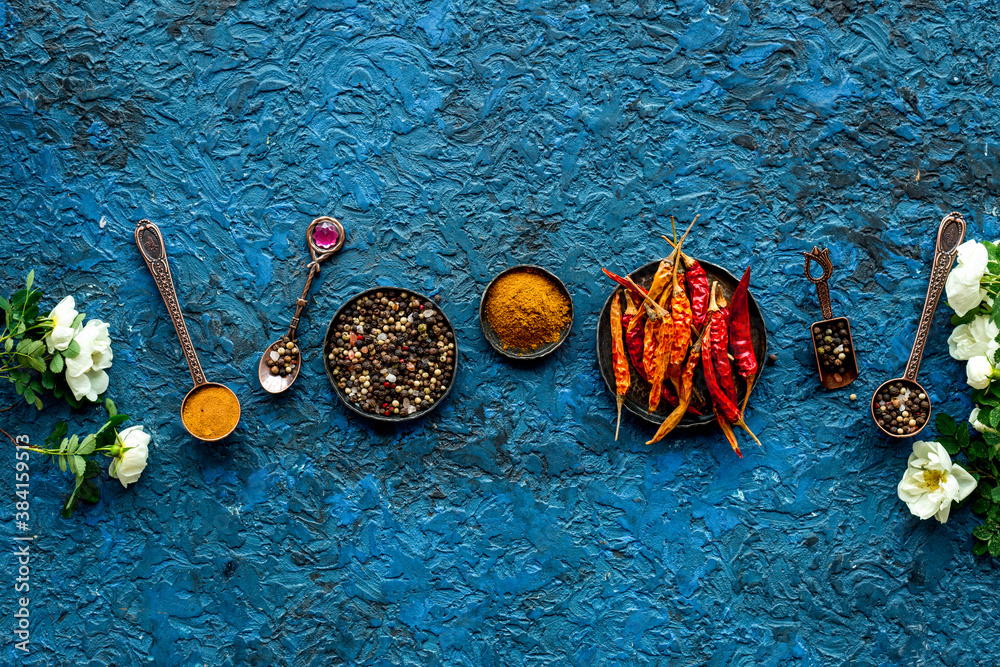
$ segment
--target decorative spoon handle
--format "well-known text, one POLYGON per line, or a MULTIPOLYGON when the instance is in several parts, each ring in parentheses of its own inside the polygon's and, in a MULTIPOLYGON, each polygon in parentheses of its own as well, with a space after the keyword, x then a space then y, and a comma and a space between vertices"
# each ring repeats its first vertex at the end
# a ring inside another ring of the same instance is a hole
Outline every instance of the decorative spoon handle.
POLYGON ((952 212, 945 216, 939 225, 934 258, 927 292, 917 331, 903 378, 912 381, 916 380, 933 317, 943 288, 966 231, 966 224, 960 213, 952 212))
POLYGON ((805 259, 805 274, 808 280, 815 284, 819 302, 824 320, 833 319, 832 307, 828 284, 828 280, 832 276, 833 268, 827 249, 820 249, 814 245, 812 251, 804 253, 805 259), (811 273, 811 261, 815 261, 824 269, 821 278, 814 278, 811 273))
POLYGON ((195 386, 199 386, 207 382, 185 323, 174 286, 168 262, 162 235, 158 227, 149 220, 143 219, 136 225, 135 236, 138 247, 152 275, 165 304, 177 334, 195 386))
POLYGON ((296 339, 297 329, 301 315, 308 302, 308 296, 313 280, 320 270, 319 261, 314 261, 309 264, 309 272, 302 294, 297 300, 295 313, 291 321, 290 327, 287 334, 288 338, 293 341, 296 339))
POLYGON ((312 260, 308 265, 309 273, 302 293, 296 303, 296 309, 289 328, 287 335, 290 340, 295 340, 298 326, 301 315, 308 302, 308 295, 314 279, 320 271, 320 264, 337 252, 343 247, 346 237, 344 227, 337 219, 327 216, 322 216, 313 220, 307 228, 307 243, 312 260), (332 245, 320 245, 315 235, 317 227, 322 224, 335 231, 336 239, 332 245))

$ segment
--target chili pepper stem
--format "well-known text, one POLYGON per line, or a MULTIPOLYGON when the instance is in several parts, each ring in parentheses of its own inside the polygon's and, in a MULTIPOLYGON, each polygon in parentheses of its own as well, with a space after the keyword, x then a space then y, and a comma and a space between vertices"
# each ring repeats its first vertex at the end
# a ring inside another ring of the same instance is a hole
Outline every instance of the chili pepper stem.
POLYGON ((757 437, 749 428, 746 424, 743 418, 741 417, 740 421, 736 422, 735 425, 738 426, 749 434, 752 439, 756 442, 761 449, 763 449, 763 445, 757 437))
POLYGON ((624 396, 620 395, 616 396, 617 406, 617 419, 615 437, 615 441, 617 441, 619 437, 620 424, 621 420, 621 414, 624 400, 624 396))
POLYGON ((745 394, 744 399, 740 408, 741 414, 745 412, 746 406, 751 392, 754 385, 754 376, 746 377, 746 390, 745 394))
POLYGON ((732 426, 725 417, 716 410, 715 411, 716 419, 727 440, 736 454, 742 459, 743 457, 741 450, 735 436, 732 426))

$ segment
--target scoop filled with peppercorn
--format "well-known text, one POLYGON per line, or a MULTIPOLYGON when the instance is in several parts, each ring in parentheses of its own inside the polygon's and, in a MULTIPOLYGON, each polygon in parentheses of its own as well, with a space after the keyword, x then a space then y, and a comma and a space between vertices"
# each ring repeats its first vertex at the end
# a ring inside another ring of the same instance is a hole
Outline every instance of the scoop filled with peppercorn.
POLYGON ((826 389, 837 389, 847 386, 859 376, 849 322, 846 318, 833 316, 828 281, 832 275, 833 269, 828 250, 815 247, 810 252, 805 252, 805 274, 808 280, 815 284, 824 320, 813 323, 811 327, 811 336, 821 383, 826 389), (811 264, 814 260, 823 270, 821 277, 815 277, 811 272, 811 264))
POLYGON ((855 380, 858 376, 857 365, 849 322, 846 318, 834 318, 814 323, 811 328, 814 350, 821 382, 826 389, 842 388, 855 380))
POLYGON ((344 304, 335 314, 328 327, 324 345, 326 371, 336 393, 352 411, 367 417, 383 421, 403 421, 420 417, 439 405, 454 384, 458 355, 458 346, 453 327, 436 302, 410 290, 388 287, 379 287, 361 293, 344 304))

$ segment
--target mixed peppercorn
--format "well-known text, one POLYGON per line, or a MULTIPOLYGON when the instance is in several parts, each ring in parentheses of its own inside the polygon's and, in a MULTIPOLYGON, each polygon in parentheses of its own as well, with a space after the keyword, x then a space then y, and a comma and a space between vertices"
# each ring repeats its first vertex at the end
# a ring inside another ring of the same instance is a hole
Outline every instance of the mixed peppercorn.
POLYGON ((854 373, 854 355, 852 351, 850 334, 846 320, 842 318, 826 321, 814 326, 812 330, 816 352, 822 372, 831 374, 836 382, 840 382, 844 376, 854 373))
POLYGON ((284 377, 290 375, 294 375, 296 369, 300 362, 300 352, 295 342, 286 335, 270 346, 269 352, 266 356, 266 361, 271 375, 284 377))
POLYGON ((358 297, 347 305, 337 318, 326 352, 331 374, 343 395, 357 408, 373 415, 402 417, 427 410, 445 395, 454 373, 456 354, 455 335, 444 316, 432 302, 408 292, 385 289, 358 297))
POLYGON ((930 403, 925 393, 917 384, 902 380, 896 380, 881 388, 880 392, 875 394, 872 407, 876 422, 887 432, 896 435, 907 435, 915 433, 921 429, 927 421, 930 410, 930 403))

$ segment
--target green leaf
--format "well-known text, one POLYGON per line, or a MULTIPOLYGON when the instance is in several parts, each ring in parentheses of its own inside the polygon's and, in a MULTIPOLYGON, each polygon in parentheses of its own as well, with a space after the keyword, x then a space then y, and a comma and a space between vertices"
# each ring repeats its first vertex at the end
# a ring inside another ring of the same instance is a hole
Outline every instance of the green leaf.
POLYGON ((963 423, 959 428, 956 435, 958 446, 963 449, 969 446, 970 442, 969 430, 967 425, 963 423))
POLYGON ((79 355, 80 351, 80 346, 78 342, 74 338, 69 344, 67 348, 63 353, 66 358, 74 358, 79 355))
POLYGON ((6 298, 0 296, 0 309, 1 309, 5 311, 9 311, 10 309, 10 305, 6 298))
POLYGON ((58 464, 61 471, 65 472, 67 469, 66 461, 66 457, 62 456, 57 456, 58 464))
POLYGON ((1000 446, 1000 434, 987 432, 982 435, 987 444, 994 448, 1000 446))
POLYGON ((83 478, 86 468, 86 460, 81 456, 75 455, 68 457, 68 466, 77 478, 83 478))
POLYGON ((62 373, 64 366, 64 359, 62 355, 58 351, 54 353, 49 365, 49 369, 54 373, 62 373))
POLYGON ((4 348, 6 353, 10 353, 13 349, 14 345, 14 341, 12 338, 8 338, 4 344, 4 348))
POLYGON ((26 290, 30 292, 34 279, 34 270, 32 269, 28 274, 26 278, 26 290))
POLYGON ((45 443, 47 448, 53 448, 56 442, 62 439, 66 435, 68 428, 65 421, 58 421, 54 427, 50 435, 46 438, 45 443))
POLYGON ((32 356, 25 356, 24 359, 27 365, 36 371, 40 372, 44 372, 46 369, 46 365, 44 361, 36 357, 32 356))
POLYGON ((978 497, 973 504, 971 508, 974 513, 980 515, 984 514, 988 511, 991 506, 991 503, 989 499, 985 497, 978 497))
MULTIPOLYGON (((991 556, 995 558, 1000 555, 1000 535, 994 534, 990 539, 988 543, 988 550, 991 556)), ((1000 301, 1000 299, 996 300, 1000 301)))
POLYGON ((41 411, 43 409, 44 405, 40 398, 36 398, 33 404, 36 409, 37 410, 41 411))
POLYGON ((78 506, 78 501, 75 490, 74 492, 67 501, 62 510, 61 514, 64 519, 70 519, 78 506))
POLYGON ((973 553, 978 556, 986 554, 988 549, 988 543, 985 541, 981 541, 977 540, 974 545, 973 549, 973 553))
POLYGON ((108 413, 109 417, 113 417, 117 415, 117 409, 115 403, 109 398, 105 398, 105 407, 108 413))
MULTIPOLYGON (((998 425, 1000 425, 1000 409, 994 409, 990 411, 989 420, 989 424, 992 428, 997 429, 998 425)), ((986 423, 981 418, 979 422, 986 423)))
POLYGON ((991 530, 983 525, 978 525, 973 530, 973 535, 978 539, 982 540, 987 541, 993 536, 995 531, 991 530))
POLYGON ((944 447, 949 454, 953 456, 960 452, 960 448, 955 438, 948 438, 940 437, 939 440, 940 444, 944 447))
POLYGON ((87 478, 80 486, 78 494, 79 499, 91 503, 97 503, 100 499, 100 491, 94 482, 87 478))
POLYGON ((1000 503, 1000 487, 996 487, 992 489, 990 497, 995 503, 1000 503))
POLYGON ((957 326, 971 322, 977 314, 975 310, 971 310, 963 316, 959 317, 956 313, 951 316, 951 322, 952 326, 957 326))
POLYGON ((86 463, 86 469, 84 475, 85 479, 91 479, 100 475, 101 471, 101 468, 97 462, 93 460, 88 459, 86 463))
MULTIPOLYGON (((936 424, 938 429, 943 435, 952 436, 957 432, 957 425, 954 419, 949 415, 945 413, 938 413, 936 420, 936 424)), ((996 302, 1000 302, 999 298, 996 302)))
POLYGON ((81 443, 76 453, 81 456, 92 454, 96 446, 96 441, 97 437, 96 434, 90 434, 85 437, 81 443))
POLYGON ((75 329, 80 326, 85 318, 85 313, 79 312, 77 316, 76 316, 71 324, 71 328, 75 329))
POLYGON ((968 451, 970 458, 974 456, 978 458, 988 458, 988 451, 984 442, 980 440, 977 440, 970 444, 968 451))

